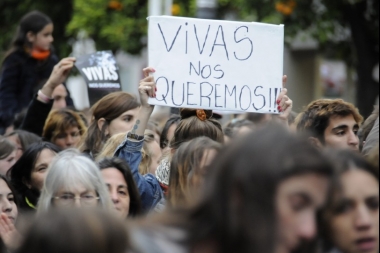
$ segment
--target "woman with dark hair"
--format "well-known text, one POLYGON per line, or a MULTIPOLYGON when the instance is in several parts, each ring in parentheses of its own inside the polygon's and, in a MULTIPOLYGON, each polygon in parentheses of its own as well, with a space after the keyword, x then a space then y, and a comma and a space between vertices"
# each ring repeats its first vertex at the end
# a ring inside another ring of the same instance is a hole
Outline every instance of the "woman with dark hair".
POLYGON ((60 151, 58 147, 48 142, 39 142, 31 145, 13 167, 8 171, 8 175, 11 179, 12 184, 16 190, 20 201, 19 209, 22 211, 26 211, 35 210, 44 182, 47 170, 52 161, 60 151))
POLYGON ((4 246, 9 250, 14 250, 17 246, 17 242, 19 238, 19 234, 15 228, 14 225, 18 217, 18 202, 14 188, 12 186, 6 177, 0 174, 0 235, 0 239, 2 246, 4 246))
POLYGON ((141 212, 141 208, 140 195, 135 183, 131 172, 129 167, 126 162, 118 158, 105 158, 98 163, 104 180, 108 188, 111 199, 113 202, 115 207, 121 218, 125 219, 128 217, 134 217, 138 216, 141 212))
POLYGON ((6 174, 11 167, 15 164, 16 160, 16 151, 17 153, 16 147, 14 144, 5 138, 1 136, 0 137, 0 175, 6 175, 6 174))
POLYGON ((16 155, 16 161, 19 160, 22 155, 27 148, 32 144, 41 141, 41 138, 35 134, 22 130, 16 130, 5 136, 5 137, 16 145, 17 150, 16 155))
POLYGON ((126 228, 123 223, 108 212, 103 210, 89 209, 55 209, 38 216, 26 233, 24 241, 19 249, 14 252, 21 253, 39 253, 43 252, 48 253, 125 253, 130 249, 130 242, 126 228))
POLYGON ((14 115, 19 112, 28 105, 37 91, 35 90, 41 81, 48 79, 53 70, 53 68, 59 61, 52 48, 53 36, 52 36, 54 28, 52 20, 46 15, 38 11, 32 11, 23 16, 19 24, 18 29, 12 42, 11 47, 5 55, 0 75, 2 77, 0 80, 0 128, 6 128, 11 125, 14 115))
POLYGON ((160 142, 160 146, 163 151, 169 147, 170 142, 174 135, 174 133, 181 119, 181 116, 179 115, 172 115, 166 123, 161 133, 160 142))
POLYGON ((316 212, 324 204, 333 168, 326 158, 305 139, 298 138, 281 127, 269 126, 232 144, 218 155, 210 167, 210 176, 206 178, 200 201, 193 206, 171 210, 157 222, 149 221, 137 234, 141 241, 141 248, 149 252, 148 246, 160 252, 175 252, 240 253, 286 253, 297 252, 302 243, 313 239, 316 235, 316 212))
POLYGON ((88 154, 95 158, 102 149, 105 142, 112 136, 119 133, 126 133, 131 130, 140 109, 140 104, 134 96, 125 92, 114 92, 100 99, 91 109, 93 116, 91 124, 83 137, 79 147, 80 151, 88 154))
POLYGON ((324 252, 359 253, 379 253, 379 169, 374 167, 370 164, 362 157, 355 153, 348 151, 339 151, 333 153, 332 159, 336 165, 337 170, 339 174, 339 183, 334 184, 329 195, 328 202, 322 213, 322 236, 324 247, 324 252))

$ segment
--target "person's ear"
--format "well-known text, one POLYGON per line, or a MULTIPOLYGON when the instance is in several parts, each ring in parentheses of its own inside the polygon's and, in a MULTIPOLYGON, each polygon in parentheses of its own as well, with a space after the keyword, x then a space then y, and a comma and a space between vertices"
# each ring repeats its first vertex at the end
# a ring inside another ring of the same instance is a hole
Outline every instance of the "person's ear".
POLYGON ((36 37, 34 33, 32 32, 28 32, 26 35, 26 37, 28 41, 28 42, 33 43, 35 41, 35 37, 36 37))
POLYGON ((308 139, 311 144, 316 147, 320 149, 324 148, 323 147, 323 145, 319 139, 314 137, 309 137, 309 139, 308 139))
POLYGON ((30 183, 24 178, 23 177, 22 181, 25 186, 27 186, 28 189, 31 189, 32 187, 30 183))
MULTIPOLYGON (((104 124, 107 124, 106 120, 104 118, 100 118, 97 122, 97 125, 100 131, 102 131, 102 130, 104 126, 104 124)), ((105 133, 104 133, 106 137, 109 133, 108 127, 108 125, 105 130, 105 133)))

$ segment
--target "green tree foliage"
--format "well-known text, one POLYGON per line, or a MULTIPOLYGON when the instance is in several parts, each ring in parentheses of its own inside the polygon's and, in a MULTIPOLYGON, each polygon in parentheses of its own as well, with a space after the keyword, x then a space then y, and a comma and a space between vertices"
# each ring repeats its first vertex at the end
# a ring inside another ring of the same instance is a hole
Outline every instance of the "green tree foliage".
POLYGON ((71 49, 70 45, 68 43, 69 38, 65 34, 66 25, 70 21, 72 13, 72 0, 57 1, 45 0, 1 0, 0 3, 0 55, 6 51, 9 47, 17 28, 18 23, 22 16, 33 10, 38 10, 44 12, 52 19, 55 28, 54 33, 54 45, 59 56, 62 57, 66 56, 70 53, 71 49))
POLYGON ((147 0, 122 0, 118 1, 96 0, 74 0, 74 14, 70 23, 67 28, 67 34, 75 37, 80 30, 85 30, 96 42, 97 50, 116 50, 121 49, 133 54, 139 54, 142 48, 146 46, 146 42, 147 20, 147 0))

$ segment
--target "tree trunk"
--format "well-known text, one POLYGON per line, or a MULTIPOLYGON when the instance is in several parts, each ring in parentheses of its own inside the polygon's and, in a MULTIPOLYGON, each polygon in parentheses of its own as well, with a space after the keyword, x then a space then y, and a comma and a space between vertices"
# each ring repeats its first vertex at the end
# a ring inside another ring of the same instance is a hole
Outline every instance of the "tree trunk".
POLYGON ((371 25, 365 17, 365 13, 367 5, 365 0, 353 5, 347 5, 345 11, 346 18, 351 28, 352 36, 357 57, 356 67, 358 76, 357 87, 357 92, 356 96, 357 104, 361 114, 365 117, 369 116, 373 110, 373 107, 379 95, 379 83, 376 82, 373 77, 373 71, 375 66, 379 61, 379 53, 376 49, 377 42, 374 36, 369 29, 371 25))

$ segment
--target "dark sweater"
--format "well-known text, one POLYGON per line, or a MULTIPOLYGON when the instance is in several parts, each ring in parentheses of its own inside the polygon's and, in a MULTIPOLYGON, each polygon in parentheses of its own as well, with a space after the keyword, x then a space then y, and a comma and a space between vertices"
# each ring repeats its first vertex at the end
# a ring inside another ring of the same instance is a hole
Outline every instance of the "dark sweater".
MULTIPOLYGON (((6 128, 12 124, 15 115, 28 106, 31 101, 38 90, 46 81, 50 76, 54 67, 59 61, 58 57, 54 54, 53 54, 47 59, 43 61, 36 60, 23 51, 15 51, 6 58, 3 63, 0 74, 0 127, 6 128)), ((68 98, 68 105, 73 105, 71 98, 68 98)))

